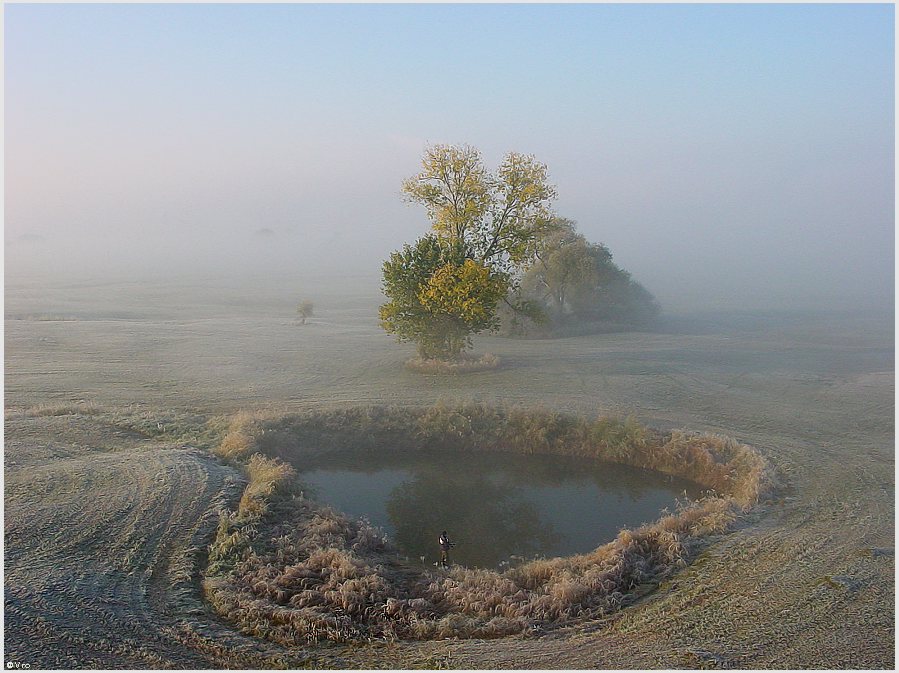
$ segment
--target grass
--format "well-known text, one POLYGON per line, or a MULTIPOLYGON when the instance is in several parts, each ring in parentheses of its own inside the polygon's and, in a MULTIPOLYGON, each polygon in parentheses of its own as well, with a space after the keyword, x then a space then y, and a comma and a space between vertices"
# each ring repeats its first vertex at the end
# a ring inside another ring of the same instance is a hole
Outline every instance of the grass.
POLYGON ((83 400, 76 402, 59 403, 49 404, 42 404, 29 407, 24 411, 24 415, 28 417, 64 416, 69 415, 96 415, 102 413, 103 409, 92 402, 83 400))
POLYGON ((22 414, 25 418, 70 416, 74 418, 85 417, 118 430, 136 434, 144 438, 220 451, 225 437, 235 426, 235 417, 211 416, 196 413, 165 411, 134 404, 124 407, 117 407, 100 404, 92 400, 78 400, 34 405, 15 411, 7 409, 7 417, 22 414))
POLYGON ((7 320, 37 321, 38 322, 72 322, 82 320, 78 316, 62 314, 35 314, 15 315, 7 316, 7 320))
POLYGON ((261 423, 265 416, 258 412, 240 411, 232 416, 220 444, 212 449, 215 454, 227 460, 238 460, 250 454, 253 450, 259 438, 264 433, 261 423))
POLYGON ((493 370, 498 368, 501 364, 500 357, 487 353, 479 357, 464 355, 457 360, 450 361, 417 357, 406 361, 407 368, 420 373, 437 375, 444 374, 458 374, 493 370))
MULTIPOLYGON (((359 288, 375 288, 370 299, 351 298, 318 288, 324 312, 312 331, 293 327, 297 284, 280 282, 263 292, 251 283, 130 283, 124 286, 74 285, 70 277, 37 291, 6 284, 7 311, 14 314, 45 313, 123 314, 141 308, 136 322, 86 319, 76 323, 8 321, 6 337, 7 457, 18 461, 16 442, 27 440, 36 447, 58 442, 57 426, 19 422, 13 414, 38 404, 89 398, 105 408, 135 409, 132 427, 168 442, 172 427, 165 419, 196 414, 208 419, 243 408, 282 406, 292 411, 369 403, 432 404, 438 397, 549 406, 588 416, 600 410, 638 410, 641 419, 667 427, 700 427, 730 432, 763 448, 794 487, 781 520, 768 520, 773 531, 750 526, 708 569, 696 574, 690 557, 690 582, 674 582, 670 597, 656 594, 645 608, 611 624, 626 625, 624 638, 606 626, 585 636, 559 634, 534 648, 513 638, 508 643, 453 645, 454 667, 542 667, 590 668, 600 661, 613 668, 685 666, 671 642, 743 653, 737 664, 749 668, 792 668, 799 662, 824 667, 879 668, 893 664, 893 576, 894 390, 894 322, 891 310, 882 317, 841 312, 787 316, 773 313, 676 317, 667 332, 571 338, 551 341, 477 337, 476 348, 500 355, 504 366, 486 375, 422 376, 402 367, 414 348, 397 344, 376 325, 377 283, 354 283, 359 288), (842 592, 810 593, 823 575, 837 576, 861 562, 872 585, 845 604, 842 592), (789 624, 819 626, 799 641, 784 631, 783 607, 790 607, 789 624), (833 540, 813 559, 796 559, 796 548, 814 548, 824 538, 833 540), (776 582, 777 590, 755 593, 760 575, 776 582), (834 632, 845 646, 832 649, 834 632), (837 514, 834 501, 850 508, 837 514), (856 549, 876 558, 858 559, 856 549)), ((380 666, 387 658, 360 647, 346 666, 380 666)), ((440 645, 425 643, 396 649, 420 660, 440 645)), ((214 665, 266 668, 235 656, 214 665)), ((34 635, 30 650, 40 652, 47 642, 34 635)), ((223 415, 217 428, 219 442, 230 421, 223 415)), ((98 487, 81 495, 89 500, 101 492, 98 487)), ((226 651, 227 639, 208 637, 226 651)), ((218 446, 211 432, 202 445, 218 446)), ((111 432, 104 444, 120 443, 111 432)), ((93 414, 91 426, 104 422, 93 414)))
POLYGON ((276 459, 269 458, 255 452, 243 465, 248 481, 235 512, 221 511, 219 517, 219 524, 215 539, 209 549, 207 576, 215 576, 229 572, 252 552, 251 542, 256 535, 259 526, 272 507, 291 495, 291 487, 295 472, 291 466, 276 459))
POLYGON ((246 472, 249 479, 249 483, 243 493, 238 506, 238 516, 243 520, 259 519, 267 512, 271 496, 296 473, 289 465, 280 461, 267 458, 257 453, 250 458, 246 465, 246 472))
POLYGON ((642 426, 631 418, 590 420, 547 410, 506 409, 484 405, 443 403, 427 408, 358 407, 296 415, 262 421, 250 415, 236 416, 219 453, 241 462, 250 481, 236 512, 223 514, 204 582, 205 594, 217 611, 245 632, 289 646, 325 639, 342 642, 459 637, 491 638, 526 633, 603 616, 622 607, 689 561, 707 535, 723 532, 739 513, 762 499, 772 483, 766 463, 756 451, 729 438, 678 431, 661 433, 642 426), (615 540, 587 554, 530 562, 502 572, 456 566, 444 573, 406 566, 385 535, 362 521, 354 521, 305 497, 291 467, 318 453, 349 448, 364 451, 396 450, 425 445, 442 448, 587 456, 657 470, 690 479, 709 489, 707 496, 636 530, 623 530, 615 540))

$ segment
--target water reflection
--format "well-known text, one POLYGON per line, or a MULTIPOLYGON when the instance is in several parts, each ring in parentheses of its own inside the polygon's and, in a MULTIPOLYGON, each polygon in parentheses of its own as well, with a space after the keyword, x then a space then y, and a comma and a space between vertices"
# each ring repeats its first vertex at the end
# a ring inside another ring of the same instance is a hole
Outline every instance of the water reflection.
POLYGON ((461 475, 431 468, 413 470, 413 478, 394 488, 388 497, 386 507, 398 546, 416 557, 436 554, 436 539, 442 529, 451 529, 450 537, 456 544, 450 555, 451 560, 469 566, 494 567, 511 555, 530 557, 554 546, 561 538, 549 521, 542 521, 537 506, 526 498, 524 489, 514 484, 507 478, 496 479, 496 475, 486 476, 475 474, 461 475))
POLYGON ((693 498, 699 493, 691 483, 642 470, 576 458, 494 453, 412 453, 386 452, 380 455, 345 453, 323 457, 315 464, 306 464, 303 476, 317 498, 353 516, 363 516, 385 529, 411 560, 423 556, 431 564, 440 556, 436 538, 444 528, 458 545, 451 551, 451 560, 468 566, 495 567, 516 557, 553 556, 587 552, 614 538, 619 530, 656 519, 663 508, 672 506, 685 491, 693 498))

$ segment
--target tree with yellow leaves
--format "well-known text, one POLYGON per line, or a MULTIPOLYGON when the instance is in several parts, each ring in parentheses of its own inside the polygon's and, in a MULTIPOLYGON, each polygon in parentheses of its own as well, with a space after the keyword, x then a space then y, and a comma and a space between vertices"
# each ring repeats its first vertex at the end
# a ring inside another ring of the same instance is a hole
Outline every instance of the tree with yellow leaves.
POLYGON ((554 225, 554 216, 548 204, 556 197, 555 188, 547 182, 547 167, 530 155, 509 152, 494 175, 487 171, 479 151, 469 146, 435 145, 425 149, 421 172, 405 181, 402 188, 408 200, 425 206, 434 233, 441 239, 465 242, 475 260, 498 271, 514 273, 533 259, 537 243, 554 225))
POLYGON ((508 289, 508 280, 503 274, 495 272, 467 255, 464 245, 445 241, 429 234, 412 245, 405 245, 403 250, 393 253, 383 266, 384 290, 390 301, 381 306, 379 313, 382 327, 402 340, 417 343, 420 358, 455 360, 471 345, 471 334, 497 328, 496 306, 508 289))
POLYGON ((390 256, 383 266, 383 290, 389 301, 380 307, 381 327, 403 340, 417 343, 420 357, 455 360, 471 345, 471 334, 498 328, 497 303, 505 298, 536 253, 539 242, 556 222, 548 204, 555 196, 555 189, 547 183, 546 167, 528 155, 509 153, 494 175, 484 167, 480 152, 469 146, 436 145, 426 149, 420 173, 402 183, 407 199, 425 206, 433 232, 390 256))

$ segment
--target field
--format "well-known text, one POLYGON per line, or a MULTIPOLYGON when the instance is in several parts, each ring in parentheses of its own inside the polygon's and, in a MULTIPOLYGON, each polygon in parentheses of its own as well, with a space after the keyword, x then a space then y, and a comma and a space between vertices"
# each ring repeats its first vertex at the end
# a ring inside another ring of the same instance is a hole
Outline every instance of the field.
POLYGON ((374 284, 360 279, 356 289, 304 286, 300 292, 316 301, 316 315, 303 327, 295 319, 295 289, 198 282, 57 284, 7 281, 5 301, 5 591, 5 659, 41 667, 262 668, 269 666, 479 668, 892 668, 894 661, 894 338, 892 317, 859 312, 675 315, 654 333, 609 334, 553 340, 478 339, 475 350, 499 356, 498 370, 453 376, 426 375, 403 368, 414 349, 396 343, 376 327, 374 284), (782 484, 774 500, 709 545, 698 559, 651 595, 604 621, 556 631, 542 637, 282 648, 241 635, 217 618, 201 599, 198 576, 222 506, 234 507, 242 486, 239 474, 199 448, 205 420, 244 409, 276 413, 360 403, 429 404, 441 399, 510 403, 584 413, 632 413, 646 425, 723 433, 758 448, 775 467, 782 484))

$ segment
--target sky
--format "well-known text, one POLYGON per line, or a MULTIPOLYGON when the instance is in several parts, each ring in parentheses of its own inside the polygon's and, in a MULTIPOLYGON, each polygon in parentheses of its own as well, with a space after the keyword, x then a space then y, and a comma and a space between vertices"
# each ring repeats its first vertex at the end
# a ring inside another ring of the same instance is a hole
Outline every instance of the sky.
POLYGON ((204 272, 253 276, 350 274, 377 280, 381 262, 394 250, 424 234, 429 226, 423 208, 403 201, 400 182, 418 171, 423 150, 429 143, 473 144, 492 168, 510 151, 532 154, 546 164, 558 192, 554 211, 574 221, 589 240, 601 243, 668 308, 860 305, 894 302, 894 7, 883 5, 5 5, 5 280, 36 274, 125 277, 204 272))

